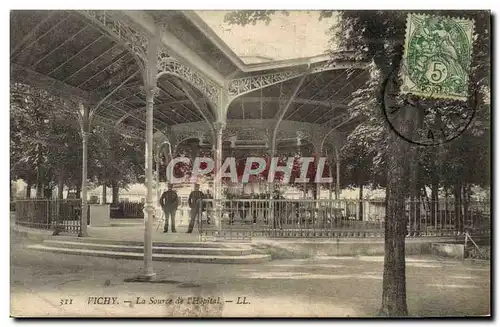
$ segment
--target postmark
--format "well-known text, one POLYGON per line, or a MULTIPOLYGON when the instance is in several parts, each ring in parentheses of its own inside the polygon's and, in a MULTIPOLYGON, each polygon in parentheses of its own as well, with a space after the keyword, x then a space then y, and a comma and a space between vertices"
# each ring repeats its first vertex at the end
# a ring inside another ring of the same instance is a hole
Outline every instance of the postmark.
POLYGON ((408 14, 406 28, 405 47, 401 72, 402 83, 401 88, 401 94, 413 94, 431 98, 466 101, 469 95, 469 76, 472 54, 474 21, 455 17, 433 16, 419 14, 408 14))
POLYGON ((383 85, 383 114, 391 129, 396 135, 410 143, 421 146, 436 146, 456 139, 467 130, 474 118, 478 104, 478 97, 476 93, 472 94, 466 102, 454 99, 445 99, 425 98, 421 96, 412 94, 400 94, 399 89, 402 82, 399 76, 400 69, 396 67, 392 74, 388 76, 383 85), (408 123, 413 124, 412 128, 408 128, 408 123), (415 121, 408 122, 408 116, 409 118, 415 121))

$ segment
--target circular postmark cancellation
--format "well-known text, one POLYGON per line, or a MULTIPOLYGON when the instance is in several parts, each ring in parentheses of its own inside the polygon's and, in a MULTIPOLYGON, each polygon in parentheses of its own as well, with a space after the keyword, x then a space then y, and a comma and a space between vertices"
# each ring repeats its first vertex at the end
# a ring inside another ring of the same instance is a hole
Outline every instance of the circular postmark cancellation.
POLYGON ((384 114, 392 129, 396 134, 407 141, 415 144, 427 146, 438 145, 455 139, 467 129, 474 117, 477 98, 476 94, 469 94, 469 78, 472 50, 474 20, 416 14, 409 14, 407 19, 405 49, 401 63, 385 81, 383 90, 384 114))

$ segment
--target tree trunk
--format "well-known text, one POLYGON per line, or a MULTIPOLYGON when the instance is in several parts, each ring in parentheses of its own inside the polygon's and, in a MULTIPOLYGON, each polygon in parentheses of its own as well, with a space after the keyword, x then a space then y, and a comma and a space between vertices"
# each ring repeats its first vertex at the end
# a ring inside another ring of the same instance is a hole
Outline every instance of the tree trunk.
POLYGON ((454 187, 454 209, 455 227, 457 232, 462 232, 463 230, 462 218, 461 209, 461 185, 459 181, 456 181, 454 187))
POLYGON ((42 154, 39 146, 38 144, 36 150, 38 157, 36 163, 36 198, 42 198, 43 196, 43 185, 41 173, 41 160, 42 154))
MULTIPOLYGON (((387 130, 387 137, 388 142, 387 165, 386 210, 384 241, 384 267, 382 301, 380 314, 384 316, 408 316, 406 293, 405 250, 405 239, 407 232, 407 222, 405 201, 409 196, 410 176, 410 163, 417 161, 415 146, 397 135, 391 130, 387 130)), ((419 111, 409 108, 401 108, 396 114, 394 122, 402 135, 414 135, 420 118, 419 111)), ((389 87, 389 78, 385 87, 389 87)), ((384 89, 384 97, 388 91, 384 89)))
POLYGON ((105 182, 102 186, 102 204, 106 204, 107 202, 107 187, 105 182))
POLYGON ((35 197, 38 198, 43 198, 43 184, 41 182, 37 181, 36 186, 36 193, 35 197))
POLYGON ((416 200, 415 217, 416 219, 414 223, 414 234, 415 236, 419 236, 421 233, 421 212, 422 200, 417 194, 416 200))
POLYGON ((408 191, 407 184, 403 182, 407 180, 408 170, 408 164, 407 159, 409 143, 391 134, 392 142, 392 152, 388 157, 388 184, 386 190, 386 209, 385 232, 384 236, 385 240, 385 246, 382 301, 381 314, 385 316, 406 316, 408 313, 406 299, 405 253, 406 217, 405 199, 408 191))
POLYGON ((112 183, 112 204, 117 205, 119 201, 119 188, 116 182, 114 180, 112 183))
POLYGON ((448 204, 449 198, 449 191, 447 187, 444 187, 444 192, 445 202, 444 206, 445 204, 445 210, 448 215, 448 210, 449 208, 448 209, 449 202, 448 204))
POLYGON ((359 210, 358 217, 359 221, 363 221, 363 186, 364 188, 363 184, 360 184, 359 187, 359 210))
POLYGON ((49 199, 53 198, 52 197, 52 192, 53 188, 51 186, 47 185, 48 186, 44 186, 44 198, 49 199))
POLYGON ((27 180, 26 185, 27 183, 26 188, 26 198, 29 199, 31 198, 31 192, 32 184, 29 180, 28 182, 27 180))
POLYGON ((329 176, 332 177, 332 181, 329 185, 329 199, 331 202, 333 195, 333 189, 334 185, 333 180, 333 164, 332 160, 329 160, 329 176))
POLYGON ((76 199, 81 199, 81 185, 79 182, 76 187, 76 191, 75 196, 76 199))
POLYGON ((470 219, 470 214, 469 210, 470 202, 470 194, 469 189, 470 191, 470 185, 466 184, 462 186, 462 195, 463 213, 463 218, 464 216, 463 222, 464 228, 471 225, 470 224, 471 220, 470 219))
POLYGON ((64 197, 64 179, 60 177, 58 179, 58 193, 57 198, 62 200, 64 197))
POLYGON ((414 148, 411 154, 416 160, 412 160, 410 163, 410 197, 409 216, 409 220, 408 224, 410 227, 409 235, 414 236, 420 235, 420 222, 421 218, 420 207, 421 207, 420 198, 421 185, 420 180, 420 174, 421 166, 417 159, 419 154, 418 149, 414 148))
POLYGON ((432 179, 431 190, 431 225, 437 226, 439 222, 437 220, 438 216, 439 206, 438 202, 439 200, 438 196, 439 188, 439 177, 437 173, 436 172, 436 165, 433 165, 432 179))

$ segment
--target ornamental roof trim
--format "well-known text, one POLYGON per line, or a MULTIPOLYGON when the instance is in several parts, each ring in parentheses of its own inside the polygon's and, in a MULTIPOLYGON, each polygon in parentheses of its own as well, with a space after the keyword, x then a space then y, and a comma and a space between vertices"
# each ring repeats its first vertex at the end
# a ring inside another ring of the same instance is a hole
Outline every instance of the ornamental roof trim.
POLYGON ((298 58, 282 60, 278 60, 261 63, 246 64, 215 32, 196 12, 189 10, 191 11, 182 11, 182 14, 190 21, 212 42, 221 50, 234 65, 244 73, 293 67, 313 64, 315 63, 331 61, 331 56, 324 54, 315 56, 298 58))

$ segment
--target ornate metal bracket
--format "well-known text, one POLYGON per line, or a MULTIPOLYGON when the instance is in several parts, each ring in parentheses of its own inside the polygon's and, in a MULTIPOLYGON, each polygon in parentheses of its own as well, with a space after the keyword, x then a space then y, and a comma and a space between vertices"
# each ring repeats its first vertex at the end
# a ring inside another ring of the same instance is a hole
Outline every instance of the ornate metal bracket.
POLYGON ((235 147, 236 141, 250 142, 251 144, 255 144, 255 142, 266 147, 269 145, 269 129, 253 128, 237 128, 231 127, 233 128, 226 128, 223 133, 223 142, 227 141, 231 141, 231 147, 235 147))
POLYGON ((284 82, 291 79, 301 76, 307 70, 308 74, 313 74, 331 70, 355 68, 365 68, 368 63, 364 62, 351 60, 333 60, 331 61, 318 63, 305 69, 300 70, 300 69, 289 71, 285 71, 245 77, 234 79, 229 81, 228 88, 229 99, 232 100, 237 97, 242 95, 265 87, 284 82))
POLYGON ((83 10, 79 12, 94 24, 100 28, 120 44, 125 46, 135 56, 139 59, 139 64, 144 68, 145 64, 147 61, 147 51, 148 39, 147 35, 134 28, 128 23, 110 11, 100 10, 83 10))
POLYGON ((177 132, 175 136, 176 142, 176 146, 177 146, 184 141, 190 139, 197 139, 201 142, 206 142, 210 140, 210 138, 207 132, 198 130, 194 130, 192 131, 185 131, 178 133, 177 132))
POLYGON ((311 67, 310 72, 311 74, 318 73, 331 70, 346 69, 365 69, 368 63, 369 62, 357 60, 350 59, 352 60, 345 60, 339 59, 341 60, 332 60, 325 62, 320 63, 311 67))
POLYGON ((164 49, 160 49, 158 55, 158 70, 157 79, 161 77, 164 74, 169 74, 180 78, 188 82, 200 91, 203 95, 209 99, 214 107, 218 107, 222 88, 210 80, 194 69, 170 57, 164 49))
POLYGON ((228 85, 229 99, 232 100, 237 97, 242 95, 253 91, 259 89, 276 84, 301 76, 305 72, 301 71, 288 71, 286 72, 271 73, 269 74, 252 76, 246 77, 230 80, 228 85))
POLYGON ((309 141, 313 140, 312 134, 308 131, 301 130, 297 130, 296 132, 296 136, 297 140, 301 140, 299 141, 305 140, 309 141))

